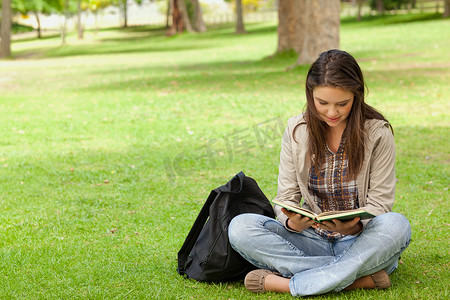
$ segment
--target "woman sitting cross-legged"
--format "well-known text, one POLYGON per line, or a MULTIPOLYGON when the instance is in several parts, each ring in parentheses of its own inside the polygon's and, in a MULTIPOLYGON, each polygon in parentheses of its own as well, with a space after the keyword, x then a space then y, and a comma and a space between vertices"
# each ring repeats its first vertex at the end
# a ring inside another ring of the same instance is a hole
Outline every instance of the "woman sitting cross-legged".
POLYGON ((290 119, 282 140, 279 170, 277 200, 299 206, 303 198, 303 206, 315 212, 349 210, 363 207, 376 217, 369 220, 354 219, 347 221, 332 220, 319 223, 275 205, 277 220, 254 214, 241 214, 233 219, 229 227, 229 237, 233 248, 251 263, 260 268, 247 274, 244 283, 246 288, 254 292, 289 292, 294 296, 305 296, 358 288, 386 288, 390 286, 389 274, 397 268, 399 257, 409 244, 411 233, 409 221, 400 214, 392 212, 396 182, 394 165, 395 149, 392 127, 381 114, 365 102, 365 85, 361 70, 355 59, 345 51, 330 50, 321 54, 311 66, 307 75, 306 84, 307 105, 304 113, 290 119))

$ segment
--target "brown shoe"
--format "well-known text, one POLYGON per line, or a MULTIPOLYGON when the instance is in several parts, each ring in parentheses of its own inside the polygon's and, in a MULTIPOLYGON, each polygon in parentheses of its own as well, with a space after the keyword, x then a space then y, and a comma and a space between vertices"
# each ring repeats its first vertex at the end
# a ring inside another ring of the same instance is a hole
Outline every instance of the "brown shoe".
POLYGON ((391 285, 391 283, 388 275, 386 271, 385 270, 381 270, 371 275, 372 278, 375 284, 377 289, 385 289, 390 287, 391 285))
POLYGON ((269 270, 263 269, 258 269, 253 271, 252 271, 247 274, 244 280, 244 284, 246 288, 252 292, 257 293, 263 293, 266 291, 265 288, 265 280, 267 275, 273 274, 278 275, 282 275, 280 274, 269 270))

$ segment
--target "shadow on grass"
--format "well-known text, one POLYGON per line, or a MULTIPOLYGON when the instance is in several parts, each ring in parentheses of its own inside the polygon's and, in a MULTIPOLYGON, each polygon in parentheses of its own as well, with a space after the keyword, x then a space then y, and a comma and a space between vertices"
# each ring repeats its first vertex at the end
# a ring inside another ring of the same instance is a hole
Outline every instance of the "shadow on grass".
POLYGON ((34 32, 36 35, 31 37, 16 39, 15 38, 14 43, 21 43, 33 41, 38 41, 36 40, 42 41, 55 39, 60 37, 60 33, 58 32, 53 33, 49 34, 50 33, 44 33, 46 34, 40 37, 42 38, 37 38, 37 33, 38 32, 34 32))
MULTIPOLYGON (((101 44, 79 45, 75 45, 57 46, 52 48, 44 47, 35 48, 31 51, 19 51, 15 53, 15 58, 18 59, 31 58, 36 59, 81 56, 96 55, 109 55, 132 53, 144 53, 167 52, 176 52, 188 50, 196 50, 209 48, 206 44, 186 43, 181 47, 177 45, 158 45, 157 41, 152 41, 147 37, 141 37, 139 38, 125 38, 103 39, 101 44)), ((214 45, 209 46, 213 47, 214 45)))
MULTIPOLYGON (((236 43, 241 39, 251 35, 264 35, 276 32, 276 26, 258 23, 247 25, 248 30, 248 34, 238 35, 234 34, 234 24, 222 24, 210 26, 208 32, 200 34, 196 33, 187 33, 171 36, 166 36, 166 28, 162 27, 146 26, 139 26, 123 28, 110 28, 102 29, 101 32, 117 32, 117 35, 112 37, 99 37, 93 42, 89 42, 85 44, 70 44, 63 46, 36 47, 30 50, 17 51, 15 54, 15 59, 28 58, 32 58, 36 59, 91 55, 134 53, 163 52, 191 50, 198 49, 205 49, 218 46, 218 43, 227 43, 231 40, 236 43)), ((41 38, 42 41, 58 40, 57 36, 41 38)), ((37 39, 28 39, 25 41, 31 41, 37 39)))
POLYGON ((442 20, 442 13, 410 13, 412 14, 392 15, 387 15, 363 16, 361 21, 357 21, 355 17, 347 17, 341 19, 341 24, 345 26, 346 25, 352 25, 365 27, 372 26, 386 25, 417 22, 422 22, 434 20, 442 20))
MULTIPOLYGON (((298 66, 290 71, 285 71, 287 67, 294 64, 297 58, 295 53, 287 53, 282 55, 256 60, 246 60, 240 61, 226 60, 218 62, 190 63, 179 65, 175 68, 173 66, 157 65, 138 67, 130 67, 120 71, 120 79, 107 82, 100 82, 81 89, 87 92, 103 90, 108 91, 119 90, 117 91, 129 90, 150 91, 148 92, 162 91, 171 93, 178 92, 194 91, 199 93, 212 91, 231 92, 260 92, 275 93, 278 89, 289 88, 298 88, 302 87, 309 65, 298 66), (129 77, 135 78, 130 82, 129 77)), ((108 74, 111 70, 95 70, 90 73, 102 76, 108 74)))
POLYGON ((48 52, 46 56, 55 58, 56 57, 81 56, 88 55, 120 54, 131 53, 139 53, 166 52, 175 52, 189 50, 195 50, 208 48, 204 46, 190 44, 186 45, 182 48, 177 46, 169 46, 159 47, 154 45, 150 46, 147 44, 140 44, 124 45, 119 43, 118 44, 91 46, 88 48, 84 47, 74 46, 69 49, 65 47, 59 47, 55 48, 48 52))
MULTIPOLYGON (((191 91, 199 93, 216 90, 224 92, 267 92, 274 93, 279 90, 295 88, 302 89, 309 65, 298 66, 290 71, 286 71, 286 68, 294 64, 297 58, 295 53, 290 52, 257 60, 225 60, 218 62, 185 63, 175 66, 162 64, 138 67, 134 67, 118 70, 121 74, 119 79, 107 82, 99 82, 84 89, 86 92, 102 90, 109 91, 114 90, 165 91, 171 93, 191 91), (129 80, 133 76, 133 80, 129 80)), ((376 70, 366 71, 369 82, 382 80, 383 84, 395 88, 400 80, 404 85, 418 86, 425 85, 431 82, 445 82, 448 74, 447 65, 427 65, 416 64, 412 65, 404 65, 387 70, 376 70), (420 79, 424 72, 428 75, 427 80, 420 79)), ((110 70, 96 70, 91 73, 99 76, 106 75, 110 70)), ((361 55, 367 56, 367 52, 354 53, 357 58, 361 55)))
MULTIPOLYGON (((245 39, 249 36, 276 34, 277 26, 272 23, 252 23, 246 24, 247 34, 236 35, 234 31, 236 26, 232 23, 212 25, 208 27, 208 31, 202 34, 192 33, 187 33, 170 37, 166 36, 166 28, 153 26, 137 26, 125 28, 108 28, 100 30, 113 36, 99 37, 92 42, 62 46, 36 46, 35 48, 18 51, 14 54, 17 59, 26 58, 31 58, 35 59, 44 58, 53 58, 74 56, 135 53, 149 53, 171 51, 175 51, 179 52, 184 50, 205 49, 215 47, 232 42, 238 44, 241 39, 245 39)), ((421 14, 394 15, 376 16, 367 16, 363 18, 363 21, 359 22, 352 18, 346 18, 342 19, 342 26, 366 27, 415 22, 422 22, 432 20, 442 20, 442 14, 436 13, 421 14)), ((57 41, 58 37, 48 37, 41 40, 53 40, 57 41)))

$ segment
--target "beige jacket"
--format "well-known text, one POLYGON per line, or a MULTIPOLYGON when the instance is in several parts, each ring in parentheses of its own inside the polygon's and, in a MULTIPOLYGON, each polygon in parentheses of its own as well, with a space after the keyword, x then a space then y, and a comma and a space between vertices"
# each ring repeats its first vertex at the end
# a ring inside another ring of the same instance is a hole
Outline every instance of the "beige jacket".
MULTIPOLYGON (((360 172, 357 177, 359 207, 365 207, 371 214, 378 215, 391 211, 394 203, 396 178, 395 173, 395 150, 394 137, 385 121, 373 119, 366 121, 366 129, 367 133, 365 159, 360 172)), ((302 114, 288 120, 288 125, 282 139, 279 170, 278 187, 276 199, 280 201, 293 203, 299 205, 303 197, 303 206, 317 213, 322 212, 308 192, 308 180, 310 164, 307 154, 307 143, 308 137, 306 125, 300 125, 296 128, 295 135, 296 143, 292 137, 293 130, 297 124, 304 121, 302 114)), ((279 220, 286 226, 287 217, 281 211, 281 207, 275 205, 275 212, 279 220)), ((362 220, 364 225, 370 220, 362 220)))

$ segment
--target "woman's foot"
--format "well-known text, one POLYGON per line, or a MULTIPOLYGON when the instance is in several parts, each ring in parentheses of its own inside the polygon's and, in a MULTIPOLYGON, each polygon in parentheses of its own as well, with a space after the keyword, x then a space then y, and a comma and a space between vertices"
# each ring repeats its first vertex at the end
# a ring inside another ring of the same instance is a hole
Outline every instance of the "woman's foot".
POLYGON ((256 293, 263 293, 269 291, 284 293, 290 292, 289 287, 289 279, 279 276, 281 274, 273 272, 269 270, 262 269, 258 269, 250 272, 245 276, 244 283, 245 287, 249 290, 256 293))
POLYGON ((380 289, 385 289, 390 287, 391 283, 388 275, 386 271, 382 270, 379 271, 371 275, 364 276, 356 280, 350 285, 345 288, 345 290, 350 290, 362 288, 367 289, 371 289, 375 288, 380 289))

